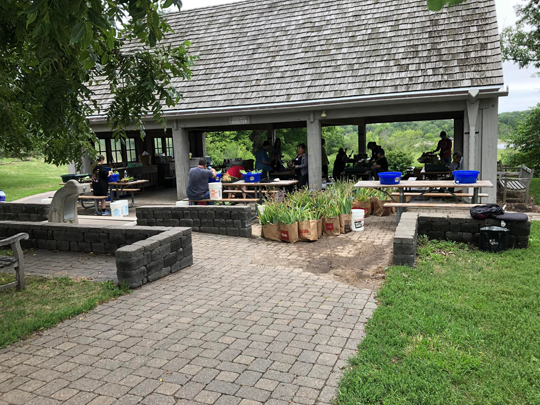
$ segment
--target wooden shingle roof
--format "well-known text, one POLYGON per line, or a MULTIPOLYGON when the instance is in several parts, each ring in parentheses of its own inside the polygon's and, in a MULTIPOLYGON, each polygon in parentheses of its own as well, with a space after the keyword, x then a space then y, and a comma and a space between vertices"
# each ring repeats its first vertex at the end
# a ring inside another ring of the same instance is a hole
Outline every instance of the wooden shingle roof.
MULTIPOLYGON (((167 42, 179 44, 187 39, 192 42, 191 53, 201 57, 194 65, 192 81, 176 80, 175 85, 185 98, 178 105, 166 110, 188 110, 237 106, 244 106, 421 91, 442 90, 488 86, 502 86, 504 82, 495 5, 495 0, 469 0, 464 4, 435 13, 428 11, 425 0, 250 0, 226 5, 170 14, 168 18, 176 33, 168 38, 167 42)), ((93 87, 101 104, 106 106, 109 97, 106 85, 93 87)))

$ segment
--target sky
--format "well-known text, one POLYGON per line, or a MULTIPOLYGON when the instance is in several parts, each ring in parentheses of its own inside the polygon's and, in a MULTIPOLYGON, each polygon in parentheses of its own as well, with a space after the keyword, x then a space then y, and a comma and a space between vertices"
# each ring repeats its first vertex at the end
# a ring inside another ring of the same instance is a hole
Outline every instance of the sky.
MULTIPOLYGON (((518 66, 510 62, 504 62, 503 67, 504 71, 505 85, 509 87, 510 92, 509 96, 500 98, 499 112, 522 111, 534 106, 540 102, 540 78, 533 78, 535 71, 534 69, 519 69, 518 66)), ((525 0, 496 0, 496 5, 500 31, 506 27, 514 24, 517 19, 514 10, 514 6, 525 0)), ((183 0, 183 10, 237 2, 242 0, 183 0)))

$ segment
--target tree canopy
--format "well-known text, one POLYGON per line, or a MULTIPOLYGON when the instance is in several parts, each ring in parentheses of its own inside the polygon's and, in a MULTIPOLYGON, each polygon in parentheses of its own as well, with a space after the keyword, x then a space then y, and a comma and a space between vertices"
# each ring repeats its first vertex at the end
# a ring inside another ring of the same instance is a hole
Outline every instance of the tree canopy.
POLYGON ((130 124, 143 131, 142 117, 150 113, 160 121, 163 105, 175 105, 181 97, 170 84, 173 77, 189 78, 192 59, 188 54, 188 41, 177 48, 158 43, 172 30, 159 10, 173 6, 181 7, 181 0, 0 0, 0 150, 17 155, 29 150, 40 150, 48 163, 62 164, 80 160, 82 150, 93 150, 92 133, 86 117, 100 112, 100 106, 93 102, 90 85, 98 81, 106 82, 113 99, 106 113, 109 124, 119 134, 130 124))
POLYGON ((502 48, 503 60, 512 61, 518 64, 521 69, 532 65, 536 68, 540 68, 540 4, 535 0, 531 0, 524 4, 520 4, 515 7, 517 17, 519 18, 515 26, 509 27, 504 30, 502 34, 502 48))
POLYGON ((448 5, 448 7, 456 5, 463 3, 468 0, 426 0, 428 8, 433 11, 439 11, 447 5, 448 5))
POLYGON ((540 138, 538 135, 540 132, 540 103, 532 108, 528 114, 524 116, 516 131, 512 132, 509 136, 509 140, 510 146, 516 150, 508 155, 508 163, 518 166, 524 164, 528 167, 535 169, 536 173, 540 172, 540 138))

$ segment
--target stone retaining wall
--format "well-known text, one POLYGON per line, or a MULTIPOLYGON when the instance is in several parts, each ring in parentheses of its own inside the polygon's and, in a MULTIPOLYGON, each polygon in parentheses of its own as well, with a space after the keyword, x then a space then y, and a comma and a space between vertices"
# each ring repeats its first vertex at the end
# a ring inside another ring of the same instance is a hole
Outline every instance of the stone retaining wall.
POLYGON ((240 237, 251 237, 252 233, 251 220, 251 208, 247 206, 188 206, 184 207, 168 206, 148 206, 136 208, 137 224, 141 226, 173 226, 190 227, 196 232, 217 234, 240 237))
POLYGON ((30 222, 0 221, 0 238, 5 238, 22 232, 30 234, 29 240, 21 241, 21 246, 26 249, 31 248, 51 250, 116 254, 117 274, 120 283, 125 282, 129 288, 135 288, 189 266, 193 263, 193 256, 191 228, 171 227, 111 226, 41 223, 30 222))
POLYGON ((39 204, 17 203, 0 203, 0 221, 48 221, 48 214, 50 206, 49 204, 39 204))
MULTIPOLYGON (((502 226, 501 221, 493 219, 477 220, 472 219, 468 213, 455 213, 451 214, 435 213, 421 213, 407 212, 403 214, 394 236, 394 242, 393 265, 405 265, 413 267, 415 265, 418 235, 424 235, 431 239, 453 241, 457 242, 479 244, 480 238, 480 228, 494 226, 502 226)), ((531 225, 531 221, 522 223, 506 223, 505 227, 510 230, 509 243, 510 248, 528 248, 531 225)))

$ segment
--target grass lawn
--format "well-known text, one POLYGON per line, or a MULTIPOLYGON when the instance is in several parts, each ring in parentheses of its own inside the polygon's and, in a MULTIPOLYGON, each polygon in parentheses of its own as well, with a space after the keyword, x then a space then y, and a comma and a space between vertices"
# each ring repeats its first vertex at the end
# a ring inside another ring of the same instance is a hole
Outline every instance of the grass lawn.
POLYGON ((417 268, 393 267, 388 271, 386 283, 379 293, 380 306, 367 326, 367 335, 340 384, 339 404, 445 404, 540 404, 540 227, 540 222, 533 222, 530 249, 509 251, 499 254, 491 254, 472 250, 468 247, 447 242, 427 242, 420 248, 417 268))
MULTIPOLYGON (((32 276, 26 276, 26 290, 19 292, 12 288, 0 292, 0 348, 4 347, 39 330, 51 327, 64 320, 95 308, 99 304, 125 294, 128 290, 122 290, 111 282, 101 283, 86 281, 75 281, 65 277, 49 279, 32 276)), ((15 275, 0 272, 0 285, 15 281, 15 275)), ((4 250, 1 254, 6 254, 4 250)))
POLYGON ((530 188, 530 195, 534 197, 536 205, 540 205, 540 178, 534 178, 531 183, 530 188))
POLYGON ((59 185, 62 181, 60 175, 67 174, 68 170, 67 166, 58 167, 53 165, 47 164, 42 160, 33 159, 29 162, 15 161, 14 163, 6 164, 13 160, 2 160, 0 167, 0 190, 4 191, 6 195, 6 201, 11 201, 32 195, 54 190, 58 190, 61 186, 59 185))

